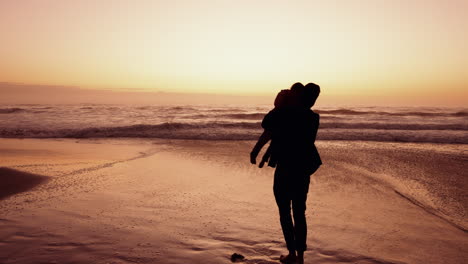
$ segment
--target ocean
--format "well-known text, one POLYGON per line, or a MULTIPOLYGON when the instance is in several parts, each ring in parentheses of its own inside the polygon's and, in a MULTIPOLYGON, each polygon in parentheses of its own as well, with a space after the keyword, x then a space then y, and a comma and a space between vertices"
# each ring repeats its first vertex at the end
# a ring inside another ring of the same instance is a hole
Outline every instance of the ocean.
MULTIPOLYGON (((90 104, 60 105, 4 105, 0 106, 0 137, 9 138, 106 138, 115 137, 138 138, 193 139, 216 140, 254 140, 261 134, 261 120, 268 111, 272 109, 271 105, 246 106, 236 105, 217 106, 183 105, 166 106, 148 105, 126 105, 90 104)), ((320 128, 316 139, 321 140, 379 141, 384 142, 412 142, 468 144, 468 108, 403 107, 318 107, 315 111, 320 114, 320 128)))

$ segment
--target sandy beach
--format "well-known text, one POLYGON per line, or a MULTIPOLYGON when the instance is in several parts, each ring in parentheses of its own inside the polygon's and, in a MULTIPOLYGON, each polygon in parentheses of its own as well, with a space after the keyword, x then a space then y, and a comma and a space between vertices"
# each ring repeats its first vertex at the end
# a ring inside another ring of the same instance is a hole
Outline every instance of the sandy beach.
MULTIPOLYGON (((128 139, 0 139, 0 263, 230 263, 230 254, 239 253, 246 257, 245 263, 279 263, 278 258, 286 252, 272 190, 273 168, 259 169, 248 163, 248 154, 254 141, 227 141, 128 139)), ((325 163, 312 178, 308 201, 307 218, 309 229, 306 263, 409 263, 413 264, 447 263, 460 264, 468 259, 467 191, 466 165, 468 153, 466 145, 332 141, 319 141, 317 145, 325 163)))

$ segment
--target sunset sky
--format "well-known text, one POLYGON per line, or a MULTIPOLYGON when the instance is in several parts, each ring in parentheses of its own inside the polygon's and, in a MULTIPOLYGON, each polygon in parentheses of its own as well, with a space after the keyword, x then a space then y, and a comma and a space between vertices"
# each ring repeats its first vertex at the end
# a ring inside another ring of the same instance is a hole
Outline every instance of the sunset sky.
POLYGON ((0 82, 39 85, 71 86, 92 89, 140 92, 209 93, 240 95, 271 95, 297 81, 318 83, 322 86, 325 97, 329 100, 372 103, 378 101, 383 104, 387 100, 401 100, 407 104, 424 104, 463 105, 468 99, 468 19, 466 15, 468 4, 466 0, 404 0, 244 1, 172 1, 140 0, 136 1, 102 0, 1 0, 0 8, 0 82))

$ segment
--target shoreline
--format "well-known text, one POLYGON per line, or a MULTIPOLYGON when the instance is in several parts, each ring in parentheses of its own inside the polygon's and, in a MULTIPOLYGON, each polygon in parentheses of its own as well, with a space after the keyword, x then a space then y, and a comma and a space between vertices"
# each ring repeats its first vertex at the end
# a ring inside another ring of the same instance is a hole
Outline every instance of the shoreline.
MULTIPOLYGON (((272 168, 259 169, 248 163, 248 154, 253 141, 141 140, 115 139, 94 140, 48 139, 0 139, 0 166, 50 177, 47 182, 0 200, 0 236, 4 238, 1 244, 0 263, 34 263, 39 262, 78 263, 229 263, 229 256, 235 252, 247 257, 246 263, 278 263, 278 257, 285 252, 272 190, 272 168)), ((334 263, 347 262, 372 263, 460 263, 468 257, 465 249, 468 245, 466 233, 402 197, 396 191, 414 197, 450 216, 459 217, 457 211, 463 204, 463 192, 451 198, 460 201, 451 204, 439 199, 448 193, 457 194, 461 189, 448 189, 454 179, 438 179, 431 176, 460 174, 467 156, 466 146, 423 144, 356 142, 352 141, 330 142, 318 141, 317 146, 326 163, 311 180, 307 216, 310 231, 308 242, 310 250, 306 252, 306 262, 334 263), (437 179, 438 188, 431 188, 437 179), (395 168, 395 162, 401 163, 395 168)), ((463 189, 464 179, 458 187, 463 189)))

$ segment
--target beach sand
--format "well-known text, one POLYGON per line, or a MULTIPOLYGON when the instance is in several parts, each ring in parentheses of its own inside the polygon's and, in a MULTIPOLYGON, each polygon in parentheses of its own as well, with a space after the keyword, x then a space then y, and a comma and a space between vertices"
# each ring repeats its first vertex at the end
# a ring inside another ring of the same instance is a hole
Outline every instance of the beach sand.
MULTIPOLYGON (((245 263, 278 263, 279 255, 286 253, 272 190, 273 168, 259 169, 249 163, 249 153, 254 141, 210 141, 103 139, 0 139, 0 263, 230 263, 230 254, 239 253, 246 257, 245 263)), ((306 263, 422 263, 464 263, 468 258, 467 188, 466 165, 468 154, 467 145, 419 144, 331 141, 317 142, 324 164, 312 177, 307 205, 308 235, 308 250, 305 255, 306 263)))

